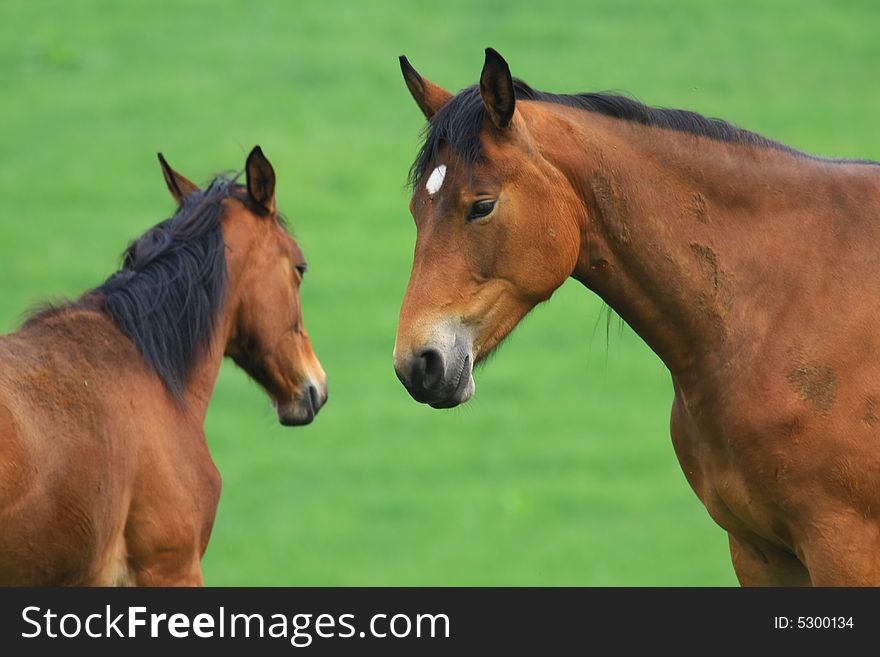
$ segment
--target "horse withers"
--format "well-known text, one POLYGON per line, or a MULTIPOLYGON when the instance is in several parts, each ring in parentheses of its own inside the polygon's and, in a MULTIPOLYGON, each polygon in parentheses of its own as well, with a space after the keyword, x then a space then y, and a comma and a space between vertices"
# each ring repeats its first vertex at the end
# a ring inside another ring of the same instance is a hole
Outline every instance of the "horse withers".
POLYGON ((623 96, 593 93, 562 95, 540 92, 513 78, 502 56, 488 48, 479 84, 454 95, 419 75, 404 57, 400 59, 405 83, 431 125, 411 172, 411 209, 417 228, 414 264, 401 310, 394 357, 397 374, 415 400, 442 408, 466 402, 474 393, 473 367, 497 346, 529 311, 572 276, 597 293, 646 341, 670 370, 674 395, 671 423, 672 440, 686 478, 715 521, 728 532, 734 569, 742 585, 880 585, 880 257, 880 166, 873 162, 817 158, 718 120, 679 110, 651 108, 623 96))
POLYGON ((224 354, 229 356, 268 392, 282 425, 302 425, 311 422, 327 398, 326 378, 303 325, 299 291, 306 268, 305 258, 275 209, 275 173, 258 146, 246 158, 246 186, 218 176, 204 191, 175 171, 159 156, 168 188, 179 205, 175 214, 135 240, 125 253, 122 269, 74 302, 48 308, 30 317, 19 331, 0 337, 0 585, 201 585, 200 561, 208 543, 222 484, 208 449, 203 424, 224 354))

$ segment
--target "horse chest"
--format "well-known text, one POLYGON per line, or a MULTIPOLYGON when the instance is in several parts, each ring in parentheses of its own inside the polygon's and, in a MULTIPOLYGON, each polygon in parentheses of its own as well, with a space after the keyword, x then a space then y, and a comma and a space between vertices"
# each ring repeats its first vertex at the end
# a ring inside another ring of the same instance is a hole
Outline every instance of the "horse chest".
POLYGON ((769 513, 762 495, 762 487, 755 485, 755 477, 760 474, 750 470, 747 459, 742 458, 730 436, 708 423, 702 423, 689 412, 679 395, 676 396, 671 419, 671 435, 675 451, 687 480, 714 520, 725 529, 732 532, 747 531, 771 538, 778 521, 769 513))

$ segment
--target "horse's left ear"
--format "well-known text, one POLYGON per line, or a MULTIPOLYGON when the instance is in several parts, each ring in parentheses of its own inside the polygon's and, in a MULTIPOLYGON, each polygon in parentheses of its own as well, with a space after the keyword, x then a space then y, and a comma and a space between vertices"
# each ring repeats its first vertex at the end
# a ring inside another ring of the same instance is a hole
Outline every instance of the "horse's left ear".
POLYGON ((245 169, 248 195, 256 204, 270 213, 275 213, 275 172, 259 146, 255 146, 248 156, 245 169))
POLYGON ((513 81, 508 64, 497 51, 488 47, 485 52, 485 61, 480 80, 480 92, 484 103, 494 124, 501 129, 506 128, 512 120, 515 108, 515 95, 513 81))
POLYGON ((157 154, 163 173, 166 184, 171 194, 178 204, 182 203, 183 199, 191 193, 198 191, 198 186, 181 174, 172 169, 161 152, 157 154))

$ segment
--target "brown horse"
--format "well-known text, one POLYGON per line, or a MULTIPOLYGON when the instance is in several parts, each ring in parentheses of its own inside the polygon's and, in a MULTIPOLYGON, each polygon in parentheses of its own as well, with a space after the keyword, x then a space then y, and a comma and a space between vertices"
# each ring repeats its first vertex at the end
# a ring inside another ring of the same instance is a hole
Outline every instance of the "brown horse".
POLYGON ((673 444, 688 482, 729 538, 734 567, 741 583, 749 585, 880 585, 880 173, 877 163, 816 158, 720 121, 684 111, 651 108, 624 97, 605 94, 557 95, 539 92, 512 78, 505 60, 489 48, 479 84, 454 95, 423 78, 401 57, 406 84, 431 125, 414 167, 411 208, 418 230, 412 273, 401 311, 394 357, 396 373, 415 399, 441 409, 467 401, 474 394, 473 365, 486 357, 535 305, 547 299, 570 275, 594 291, 628 322, 670 369, 674 394, 671 423, 673 444))
POLYGON ((166 182, 179 207, 175 215, 151 229, 126 250, 122 269, 79 300, 32 315, 18 332, 0 337, 0 583, 9 585, 198 585, 202 583, 200 560, 208 543, 220 492, 220 477, 209 453, 202 425, 224 354, 232 357, 272 398, 282 425, 308 424, 327 398, 325 374, 314 354, 302 320, 299 291, 307 263, 275 210, 275 171, 257 146, 246 159, 246 187, 220 176, 203 192, 161 160, 166 182))

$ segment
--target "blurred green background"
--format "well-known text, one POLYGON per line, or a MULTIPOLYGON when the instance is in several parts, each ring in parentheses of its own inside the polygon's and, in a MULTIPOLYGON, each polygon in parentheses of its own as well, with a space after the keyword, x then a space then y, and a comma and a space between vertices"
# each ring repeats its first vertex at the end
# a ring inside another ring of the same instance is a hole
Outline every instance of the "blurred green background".
POLYGON ((311 427, 282 429, 262 392, 230 364, 224 365, 207 423, 208 441, 225 482, 222 499, 203 571, 212 585, 733 585, 725 534, 714 525, 681 474, 667 431, 672 388, 664 366, 628 328, 606 327, 600 300, 572 281, 527 319, 489 366, 477 374, 478 396, 464 408, 439 412, 413 402, 394 376, 391 360, 398 308, 409 275, 415 231, 407 210, 406 176, 424 122, 401 80, 396 56, 404 52, 422 74, 454 91, 478 80, 485 45, 499 49, 517 76, 549 91, 620 90, 651 104, 682 107, 725 118, 797 147, 822 154, 880 159, 880 3, 867 2, 571 2, 567 0, 320 2, 31 2, 4 0, 0 14, 0 332, 12 331, 28 306, 45 297, 77 295, 114 271, 124 245, 173 211, 154 154, 161 149, 175 168, 197 180, 242 165, 248 149, 260 143, 278 172, 278 199, 311 263, 303 293, 306 322, 330 381, 331 401, 311 427))

